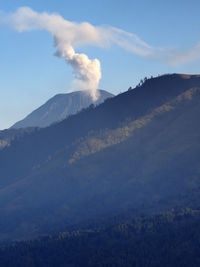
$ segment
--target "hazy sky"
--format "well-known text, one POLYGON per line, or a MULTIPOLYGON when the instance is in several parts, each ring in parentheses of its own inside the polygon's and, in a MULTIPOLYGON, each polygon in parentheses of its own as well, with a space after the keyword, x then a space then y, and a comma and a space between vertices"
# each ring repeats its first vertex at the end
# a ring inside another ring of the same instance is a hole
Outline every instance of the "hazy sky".
MULTIPOLYGON (((200 20, 199 16, 200 0, 137 0, 108 0, 104 1, 84 0, 39 0, 0 0, 0 14, 13 13, 20 7, 27 6, 38 12, 59 13, 64 19, 78 23, 86 21, 94 26, 115 27, 136 35, 154 50, 153 55, 148 58, 129 51, 114 43, 107 47, 91 46, 82 46, 76 52, 86 53, 91 59, 98 58, 101 64, 102 77, 100 81, 99 88, 107 90, 116 94, 127 90, 129 86, 134 86, 145 76, 176 72, 183 73, 200 73, 200 45, 200 20), (167 51, 162 58, 156 58, 158 50, 167 51), (172 62, 173 55, 176 62, 172 62)), ((33 31, 20 33, 4 24, 0 24, 0 94, 0 129, 7 128, 39 106, 55 94, 68 92, 71 88, 72 74, 72 68, 66 64, 63 58, 54 57, 55 50, 52 37, 47 31, 33 31)))

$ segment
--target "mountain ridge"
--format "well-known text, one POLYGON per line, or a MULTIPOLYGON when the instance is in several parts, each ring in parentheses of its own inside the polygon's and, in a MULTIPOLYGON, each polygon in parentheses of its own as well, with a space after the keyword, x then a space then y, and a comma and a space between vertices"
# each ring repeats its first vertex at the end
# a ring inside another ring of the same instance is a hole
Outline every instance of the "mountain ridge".
POLYGON ((194 207, 198 205, 200 194, 200 186, 198 160, 200 155, 198 115, 200 111, 200 77, 183 78, 178 75, 165 75, 165 76, 149 79, 138 87, 108 100, 96 107, 92 106, 54 125, 33 131, 14 141, 0 153, 1 182, 0 187, 0 211, 5 221, 0 221, 4 234, 0 232, 0 238, 28 238, 49 230, 60 225, 70 225, 89 220, 95 220, 122 213, 132 208, 135 215, 152 214, 175 207, 194 207), (83 154, 71 164, 69 161, 75 153, 79 151, 80 143, 83 154), (109 145, 103 148, 99 139, 109 145), (95 153, 86 153, 90 150, 89 143, 95 153), (132 135, 132 127, 138 126, 132 135), (148 123, 144 124, 144 116, 146 116, 148 123), (10 229, 6 228, 9 221, 10 229), (118 137, 120 142, 114 142, 118 137))

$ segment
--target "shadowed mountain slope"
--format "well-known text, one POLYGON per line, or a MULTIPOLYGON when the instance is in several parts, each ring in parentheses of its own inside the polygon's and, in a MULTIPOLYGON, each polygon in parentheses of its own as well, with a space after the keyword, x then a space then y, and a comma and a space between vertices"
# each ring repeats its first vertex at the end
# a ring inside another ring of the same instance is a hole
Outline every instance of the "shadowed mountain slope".
POLYGON ((199 165, 200 149, 199 139, 200 135, 199 117, 200 109, 200 77, 172 74, 149 79, 141 86, 110 99, 95 108, 91 107, 59 123, 44 129, 38 129, 12 142, 10 146, 0 152, 0 167, 1 171, 0 188, 0 209, 3 219, 0 220, 1 229, 0 236, 2 240, 8 238, 29 238, 52 230, 58 227, 80 223, 89 220, 97 220, 121 213, 131 209, 135 215, 146 214, 151 214, 174 207, 194 207, 199 205, 200 189, 200 169, 199 165))
POLYGON ((2 266, 13 267, 28 267, 26 266, 41 267, 45 266, 52 267, 56 266, 85 267, 94 267, 98 266, 121 267, 140 267, 144 266, 153 267, 181 267, 186 266, 199 267, 200 257, 200 227, 199 223, 200 217, 200 210, 185 209, 177 210, 173 209, 167 212, 148 217, 137 217, 133 219, 118 218, 109 225, 102 225, 98 228, 92 225, 88 228, 76 228, 70 231, 60 232, 59 234, 42 237, 29 241, 17 242, 8 247, 1 247, 0 252, 0 261, 2 266))
POLYGON ((12 128, 3 130, 0 131, 0 150, 1 150, 10 145, 12 141, 17 139, 22 138, 23 135, 27 133, 29 133, 35 130, 36 129, 31 127, 29 128, 22 128, 16 129, 12 128))

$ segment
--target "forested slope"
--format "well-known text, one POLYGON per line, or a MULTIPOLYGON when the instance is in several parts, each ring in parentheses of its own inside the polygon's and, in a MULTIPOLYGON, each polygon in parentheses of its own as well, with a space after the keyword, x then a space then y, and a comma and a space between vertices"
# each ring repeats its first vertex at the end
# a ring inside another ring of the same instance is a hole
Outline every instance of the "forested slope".
POLYGON ((22 238, 26 239, 64 227, 87 222, 104 219, 127 211, 131 209, 137 217, 142 214, 153 214, 176 207, 186 207, 195 208, 199 206, 200 186, 200 169, 199 165, 200 149, 199 137, 200 133, 199 117, 200 109, 200 76, 186 76, 173 74, 162 76, 148 80, 141 86, 110 99, 96 108, 92 107, 55 125, 44 129, 39 129, 13 141, 9 147, 0 152, 0 165, 1 171, 0 188, 0 209, 2 216, 0 220, 0 240, 22 238))

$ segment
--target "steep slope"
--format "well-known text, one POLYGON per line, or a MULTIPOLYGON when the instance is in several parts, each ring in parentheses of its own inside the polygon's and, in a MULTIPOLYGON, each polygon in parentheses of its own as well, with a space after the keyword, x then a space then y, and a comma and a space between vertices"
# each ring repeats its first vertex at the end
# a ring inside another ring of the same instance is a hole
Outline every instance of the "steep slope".
POLYGON ((56 95, 50 99, 43 105, 28 115, 27 117, 13 125, 12 128, 38 127, 44 127, 48 126, 53 123, 60 121, 64 119, 68 116, 76 113, 82 109, 87 107, 93 103, 97 105, 103 102, 108 98, 115 96, 108 92, 103 90, 99 90, 100 95, 97 101, 93 102, 92 98, 90 96, 87 92, 79 91, 66 94, 60 94, 56 95))
POLYGON ((2 216, 0 238, 27 238, 66 225, 108 217, 131 209, 135 215, 156 213, 176 206, 181 207, 185 206, 194 207, 199 206, 200 188, 200 170, 199 166, 200 148, 199 140, 200 132, 199 120, 200 104, 200 76, 183 76, 174 74, 159 77, 148 80, 140 87, 110 99, 96 108, 90 108, 57 124, 47 128, 38 130, 33 133, 27 134, 22 138, 13 142, 9 147, 0 152, 1 183, 0 196, 0 209, 2 216))

